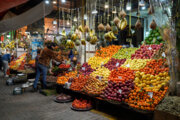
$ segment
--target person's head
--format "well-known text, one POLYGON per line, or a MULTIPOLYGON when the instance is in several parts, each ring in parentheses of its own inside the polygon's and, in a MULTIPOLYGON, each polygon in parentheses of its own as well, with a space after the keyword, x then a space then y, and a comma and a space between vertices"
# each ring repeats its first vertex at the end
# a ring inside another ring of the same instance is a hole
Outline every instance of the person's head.
POLYGON ((6 49, 6 53, 9 54, 10 53, 9 49, 6 49))

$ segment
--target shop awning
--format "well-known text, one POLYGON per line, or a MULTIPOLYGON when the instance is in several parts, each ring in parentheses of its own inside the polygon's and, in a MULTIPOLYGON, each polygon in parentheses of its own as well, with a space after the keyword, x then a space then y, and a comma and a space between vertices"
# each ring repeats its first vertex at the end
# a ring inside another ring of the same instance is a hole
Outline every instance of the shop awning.
POLYGON ((10 18, 9 19, 0 21, 0 33, 7 32, 9 31, 18 29, 22 27, 33 23, 39 20, 50 13, 51 13, 52 9, 53 11, 53 6, 49 4, 50 5, 47 5, 43 2, 41 2, 41 3, 37 5, 29 10, 17 16, 10 18))
POLYGON ((29 0, 0 0, 0 13, 12 8, 27 2, 29 0))

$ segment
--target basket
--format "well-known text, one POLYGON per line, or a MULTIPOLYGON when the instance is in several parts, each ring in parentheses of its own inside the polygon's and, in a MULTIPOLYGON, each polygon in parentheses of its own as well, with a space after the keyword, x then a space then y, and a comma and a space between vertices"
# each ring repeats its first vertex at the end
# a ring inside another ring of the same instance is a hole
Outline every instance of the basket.
POLYGON ((72 106, 71 105, 71 109, 77 111, 89 111, 93 108, 92 107, 84 109, 79 109, 72 106))

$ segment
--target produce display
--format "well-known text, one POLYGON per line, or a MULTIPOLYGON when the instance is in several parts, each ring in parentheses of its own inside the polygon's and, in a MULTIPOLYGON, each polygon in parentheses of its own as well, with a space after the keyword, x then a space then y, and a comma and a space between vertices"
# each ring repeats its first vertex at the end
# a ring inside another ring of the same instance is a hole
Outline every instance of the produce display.
POLYGON ((143 45, 140 47, 141 48, 136 51, 135 50, 135 54, 132 54, 131 58, 134 59, 149 59, 153 58, 154 55, 157 51, 158 53, 158 50, 164 45, 162 44, 158 45, 143 45))
POLYGON ((160 74, 153 76, 155 75, 147 74, 143 73, 145 72, 141 72, 137 71, 135 77, 135 81, 134 81, 136 86, 140 88, 144 88, 144 89, 157 91, 161 89, 163 87, 167 86, 168 82, 169 84, 170 77, 167 72, 159 73, 160 74))
POLYGON ((103 65, 103 67, 100 67, 91 73, 91 77, 92 76, 101 80, 105 82, 109 81, 108 80, 108 78, 110 74, 110 71, 107 67, 106 69, 103 65))
POLYGON ((89 109, 92 108, 92 102, 90 100, 86 100, 81 98, 82 99, 75 99, 72 104, 72 107, 78 109, 83 109, 81 110, 85 109, 89 109))
POLYGON ((139 70, 145 67, 148 61, 150 61, 150 59, 136 59, 130 60, 132 59, 127 59, 126 62, 120 67, 129 68, 132 70, 139 70))
POLYGON ((57 83, 60 84, 65 84, 67 82, 69 82, 67 81, 71 78, 73 78, 77 76, 77 71, 73 72, 71 72, 67 73, 63 76, 57 78, 57 83))
POLYGON ((62 64, 58 66, 60 67, 58 68, 63 69, 69 69, 70 68, 70 64, 62 64))
POLYGON ((126 101, 129 105, 130 106, 137 109, 146 110, 153 111, 158 103, 163 99, 168 89, 168 87, 165 87, 164 90, 155 91, 151 91, 145 90, 142 88, 138 88, 136 87, 135 89, 131 90, 131 94, 130 92, 128 99, 125 100, 125 103, 126 101))
POLYGON ((107 69, 111 70, 115 69, 119 67, 123 64, 125 64, 123 63, 127 60, 125 59, 119 59, 121 60, 112 58, 108 61, 109 62, 105 64, 104 67, 109 68, 107 69))
POLYGON ((89 63, 84 63, 79 71, 82 75, 90 75, 94 70, 90 67, 92 66, 87 64, 89 63))
POLYGON ((168 72, 169 70, 166 59, 162 59, 156 60, 154 59, 148 62, 147 63, 147 64, 144 68, 139 71, 144 72, 147 74, 157 75, 161 72, 168 72))
POLYGON ((112 56, 112 58, 119 59, 130 59, 132 54, 136 53, 134 52, 139 48, 122 48, 124 49, 120 49, 117 53, 112 56))
POLYGON ((20 56, 15 60, 10 62, 10 69, 17 70, 24 70, 24 66, 26 61, 25 58, 26 60, 26 53, 25 53, 20 56))
POLYGON ((135 71, 133 71, 129 68, 124 68, 120 67, 116 69, 115 69, 112 71, 111 72, 109 78, 109 80, 117 83, 121 82, 125 82, 129 80, 134 80, 135 77, 134 72, 135 71))
POLYGON ((150 32, 149 36, 145 38, 145 43, 148 44, 157 44, 164 43, 163 39, 158 28, 154 29, 156 30, 150 30, 150 32))
POLYGON ((120 102, 125 101, 125 99, 127 99, 129 94, 132 89, 134 89, 134 85, 133 80, 128 80, 123 83, 123 82, 116 83, 116 82, 109 81, 108 85, 101 96, 104 98, 111 100, 119 101, 120 102))
POLYGON ((79 76, 79 77, 74 78, 74 80, 72 82, 70 89, 76 91, 82 91, 83 88, 89 78, 88 76, 80 75, 79 76))
POLYGON ((104 58, 95 56, 90 58, 89 57, 88 64, 92 66, 91 67, 92 69, 96 69, 105 64, 109 61, 109 58, 104 58))
POLYGON ((83 89, 83 92, 84 90, 87 94, 96 95, 100 95, 103 91, 107 85, 106 83, 92 77, 90 77, 86 83, 86 84, 83 89))
POLYGON ((106 58, 107 57, 112 57, 116 52, 117 54, 118 50, 122 48, 122 46, 113 45, 103 48, 99 48, 101 49, 97 50, 95 56, 106 58))

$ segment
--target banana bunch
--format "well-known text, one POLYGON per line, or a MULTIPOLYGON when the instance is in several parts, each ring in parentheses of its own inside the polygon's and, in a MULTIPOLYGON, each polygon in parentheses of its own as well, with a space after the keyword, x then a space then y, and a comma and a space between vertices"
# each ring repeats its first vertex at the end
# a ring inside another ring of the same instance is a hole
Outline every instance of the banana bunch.
POLYGON ((66 32, 64 28, 63 29, 61 34, 64 36, 66 36, 66 32))
POLYGON ((127 25, 127 21, 126 18, 122 18, 119 23, 118 26, 120 30, 124 30, 125 29, 127 25))
POLYGON ((74 42, 70 41, 72 40, 67 40, 66 47, 67 48, 73 49, 75 45, 74 42))
POLYGON ((84 31, 83 27, 82 26, 81 24, 78 28, 79 31, 83 33, 84 31))
POLYGON ((112 41, 112 39, 117 39, 113 32, 111 31, 107 33, 104 35, 104 38, 108 41, 112 41))
POLYGON ((72 41, 76 41, 77 37, 78 36, 74 33, 73 35, 72 33, 71 39, 72 41))
POLYGON ((89 34, 91 38, 92 37, 93 37, 95 33, 95 31, 91 29, 89 34))
POLYGON ((90 45, 91 44, 93 45, 96 44, 97 40, 98 42, 97 36, 92 36, 90 41, 90 45))

